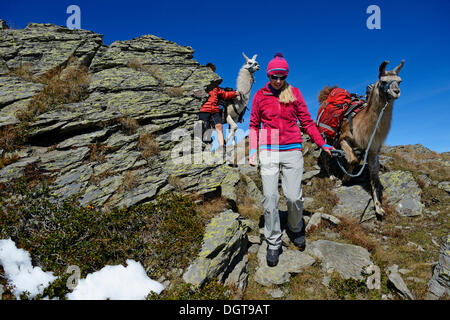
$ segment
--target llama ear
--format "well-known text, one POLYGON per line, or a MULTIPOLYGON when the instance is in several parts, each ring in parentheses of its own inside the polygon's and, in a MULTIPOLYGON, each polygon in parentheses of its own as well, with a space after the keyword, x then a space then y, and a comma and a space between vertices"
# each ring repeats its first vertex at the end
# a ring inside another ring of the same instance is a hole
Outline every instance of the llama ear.
POLYGON ((385 61, 383 62, 382 62, 379 68, 379 78, 385 73, 386 67, 388 63, 389 65, 390 61, 385 61))
POLYGON ((246 60, 247 61, 250 59, 245 55, 244 51, 242 54, 243 56, 246 60))
POLYGON ((402 62, 393 70, 398 76, 398 74, 402 68, 404 64, 405 60, 400 61, 402 62))
POLYGON ((257 54, 255 54, 252 58, 252 60, 256 60, 257 54))

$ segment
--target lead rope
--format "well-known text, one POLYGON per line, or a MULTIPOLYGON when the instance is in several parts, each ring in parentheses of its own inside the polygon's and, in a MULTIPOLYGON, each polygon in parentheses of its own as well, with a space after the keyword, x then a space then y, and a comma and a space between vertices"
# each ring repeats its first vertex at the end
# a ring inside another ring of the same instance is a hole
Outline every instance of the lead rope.
MULTIPOLYGON (((354 175, 347 172, 340 162, 338 156, 336 159, 339 166, 344 173, 352 178, 357 177, 361 174, 364 169, 367 162, 368 151, 369 151, 376 131, 383 114, 389 102, 389 100, 388 100, 385 105, 382 109, 378 118, 377 121, 376 125, 372 134, 370 138, 368 146, 365 153, 363 165, 358 173, 354 175)), ((340 149, 337 153, 341 155, 343 154, 343 153, 340 149)))

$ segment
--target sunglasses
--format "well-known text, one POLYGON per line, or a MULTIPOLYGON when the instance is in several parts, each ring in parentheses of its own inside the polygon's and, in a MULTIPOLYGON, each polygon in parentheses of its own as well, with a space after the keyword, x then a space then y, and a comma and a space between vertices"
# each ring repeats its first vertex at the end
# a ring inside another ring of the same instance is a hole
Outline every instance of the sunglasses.
POLYGON ((285 76, 280 76, 272 75, 271 74, 270 79, 275 80, 284 80, 288 77, 284 75, 285 76))

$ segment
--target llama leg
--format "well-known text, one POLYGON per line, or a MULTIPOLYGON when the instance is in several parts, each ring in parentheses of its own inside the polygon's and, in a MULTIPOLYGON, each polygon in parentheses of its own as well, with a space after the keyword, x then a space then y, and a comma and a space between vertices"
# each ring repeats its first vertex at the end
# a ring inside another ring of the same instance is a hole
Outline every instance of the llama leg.
POLYGON ((325 152, 321 152, 319 156, 319 164, 324 171, 326 173, 329 178, 330 176, 330 163, 328 157, 329 157, 327 153, 326 155, 325 152))
POLYGON ((378 155, 377 153, 369 153, 368 161, 370 176, 370 180, 372 191, 372 195, 375 206, 375 211, 379 218, 381 218, 384 216, 385 212, 381 204, 382 190, 382 186, 379 177, 379 171, 380 167, 378 155))
POLYGON ((231 127, 231 131, 229 135, 226 140, 225 145, 229 142, 230 139, 232 139, 232 144, 234 147, 235 143, 235 132, 237 129, 238 128, 237 125, 233 119, 229 114, 227 117, 227 122, 231 127))
MULTIPOLYGON (((358 164, 358 160, 353 151, 353 150, 350 145, 346 140, 342 140, 341 143, 341 147, 345 154, 346 159, 349 164, 349 168, 347 172, 352 173, 354 169, 358 164)), ((349 181, 351 177, 345 174, 342 180, 343 184, 349 181)))

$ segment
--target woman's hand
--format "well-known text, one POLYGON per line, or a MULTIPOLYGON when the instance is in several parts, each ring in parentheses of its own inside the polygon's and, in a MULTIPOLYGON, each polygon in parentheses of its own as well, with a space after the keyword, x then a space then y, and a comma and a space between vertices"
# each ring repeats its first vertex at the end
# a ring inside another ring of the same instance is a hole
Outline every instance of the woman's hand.
POLYGON ((327 144, 324 144, 322 147, 322 148, 325 152, 329 154, 329 156, 333 157, 332 152, 331 154, 331 150, 335 149, 334 147, 327 144))
POLYGON ((249 157, 249 164, 252 166, 257 166, 257 154, 256 152, 254 153, 250 156, 249 157))

